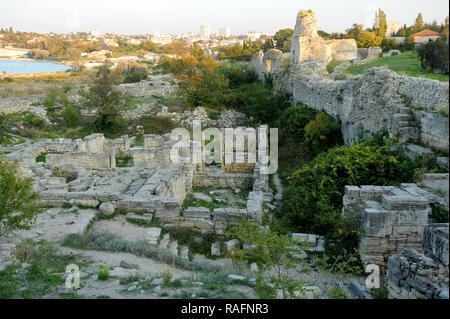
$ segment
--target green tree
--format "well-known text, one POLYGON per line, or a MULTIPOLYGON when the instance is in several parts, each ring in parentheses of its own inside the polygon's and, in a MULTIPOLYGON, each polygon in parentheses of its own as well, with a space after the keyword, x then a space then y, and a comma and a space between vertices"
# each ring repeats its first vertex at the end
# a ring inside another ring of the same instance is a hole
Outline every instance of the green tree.
POLYGON ((304 151, 307 151, 313 154, 318 154, 324 151, 333 146, 340 145, 343 143, 342 138, 340 131, 341 127, 340 122, 336 121, 331 117, 324 112, 321 112, 315 116, 315 119, 306 124, 304 128, 305 132, 305 137, 304 141, 301 145, 301 149, 304 151))
POLYGON ((404 44, 405 49, 408 50, 412 50, 414 49, 416 44, 415 39, 415 37, 411 35, 407 36, 409 37, 406 37, 404 44))
POLYGON ((276 42, 276 48, 281 51, 286 53, 290 51, 291 47, 291 43, 293 34, 293 29, 287 28, 286 29, 282 29, 277 32, 274 37, 274 39, 276 42))
POLYGON ((382 41, 381 46, 383 50, 383 51, 387 51, 398 48, 400 45, 400 44, 396 39, 390 38, 384 38, 382 41))
POLYGON ((380 9, 377 10, 374 26, 374 28, 373 28, 376 35, 377 36, 383 38, 386 36, 387 26, 386 14, 380 9))
POLYGON ((111 71, 105 63, 98 71, 96 77, 93 81, 87 92, 81 90, 81 95, 83 96, 85 104, 90 107, 98 109, 98 116, 96 123, 97 128, 104 130, 105 129, 111 129, 116 124, 118 124, 120 114, 118 108, 123 98, 123 94, 116 87, 121 81, 120 70, 111 71))
POLYGON ((355 24, 357 23, 353 24, 351 28, 346 30, 346 34, 347 38, 354 39, 358 39, 363 31, 363 25, 361 24, 355 24))
POLYGON ((80 115, 75 108, 72 103, 68 103, 65 107, 62 116, 63 114, 64 121, 68 126, 73 127, 77 125, 78 125, 80 119, 80 115))
POLYGON ((230 256, 235 264, 239 264, 243 261, 252 262, 256 262, 259 268, 255 290, 259 297, 263 299, 272 299, 277 297, 277 291, 281 291, 283 298, 296 298, 303 295, 307 290, 308 284, 299 279, 297 274, 293 274, 291 270, 295 268, 296 264, 296 260, 294 253, 295 242, 290 238, 285 235, 281 235, 269 229, 262 227, 257 223, 249 221, 241 221, 239 225, 231 230, 231 233, 241 241, 249 244, 252 248, 249 250, 243 250, 239 249, 231 251, 230 256), (264 275, 269 272, 273 273, 273 275, 264 275))
POLYGON ((80 60, 81 55, 81 51, 79 49, 75 48, 68 48, 66 54, 66 55, 69 60, 76 61, 80 60))
POLYGON ((432 72, 438 72, 444 74, 449 74, 449 51, 448 44, 445 38, 442 38, 435 41, 430 41, 427 43, 419 46, 418 50, 417 48, 418 55, 421 61, 421 66, 423 71, 427 71, 428 67, 432 72))
POLYGON ((198 60, 206 57, 205 52, 195 43, 194 43, 191 50, 191 55, 198 60))
POLYGON ((268 38, 269 39, 266 39, 263 46, 262 47, 263 50, 267 50, 272 49, 274 48, 274 44, 272 39, 268 38))
POLYGON ((382 42, 382 38, 378 36, 373 32, 371 32, 366 30, 361 32, 360 36, 356 40, 358 47, 363 48, 377 47, 380 46, 382 42))
POLYGON ((424 26, 424 23, 422 13, 419 13, 416 19, 413 27, 414 31, 414 32, 418 32, 422 30, 424 26))
POLYGON ((122 76, 124 77, 123 83, 137 83, 143 80, 147 79, 147 78, 149 74, 148 69, 146 64, 134 63, 127 63, 122 72, 122 76))
POLYGON ((29 229, 34 221, 37 214, 42 213, 42 208, 38 202, 38 194, 33 191, 32 178, 22 176, 18 168, 17 164, 9 162, 4 158, 0 157, 0 237, 12 231, 19 229, 29 229))

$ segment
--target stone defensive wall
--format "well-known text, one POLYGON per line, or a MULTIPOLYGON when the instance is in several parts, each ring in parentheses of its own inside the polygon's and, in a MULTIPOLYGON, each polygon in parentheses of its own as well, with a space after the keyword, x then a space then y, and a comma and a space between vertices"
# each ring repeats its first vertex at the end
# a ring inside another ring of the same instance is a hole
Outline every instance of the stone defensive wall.
MULTIPOLYGON (((250 64, 262 81, 271 78, 275 90, 283 90, 292 94, 293 104, 303 104, 313 109, 325 112, 341 121, 344 140, 347 144, 366 138, 382 130, 387 130, 391 136, 402 141, 422 143, 432 148, 447 151, 449 150, 449 126, 448 117, 440 115, 439 110, 449 105, 449 84, 435 80, 405 76, 383 68, 371 68, 362 75, 346 80, 335 80, 328 74, 326 67, 331 58, 342 61, 356 60, 358 56, 350 53, 352 44, 344 42, 328 43, 328 48, 325 42, 317 33, 316 21, 312 12, 302 10, 298 16, 290 53, 286 54, 274 49, 255 53, 250 64)), ((368 59, 373 57, 371 52, 379 52, 379 50, 367 50, 368 59)))
POLYGON ((262 53, 256 53, 252 60, 251 66, 263 77, 269 75, 273 78, 275 89, 282 89, 292 94, 293 98, 293 104, 302 104, 319 111, 323 111, 341 121, 344 140, 347 144, 366 138, 384 129, 388 131, 390 135, 404 141, 419 142, 436 149, 448 151, 449 147, 449 125, 448 118, 439 114, 439 109, 448 106, 449 100, 449 84, 434 80, 404 76, 383 68, 372 68, 360 77, 342 81, 333 80, 323 74, 323 69, 312 69, 310 65, 302 64, 289 66, 289 70, 283 69, 282 63, 286 64, 281 52, 276 53, 272 51, 267 53, 269 57, 262 53), (266 71, 265 64, 269 58, 273 58, 270 71, 266 71))

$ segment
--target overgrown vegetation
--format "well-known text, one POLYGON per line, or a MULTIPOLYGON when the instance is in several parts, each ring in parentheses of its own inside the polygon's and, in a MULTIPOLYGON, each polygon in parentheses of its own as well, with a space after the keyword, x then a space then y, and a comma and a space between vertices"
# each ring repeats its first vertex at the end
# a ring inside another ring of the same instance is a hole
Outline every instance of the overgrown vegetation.
POLYGON ((88 91, 81 91, 84 99, 84 104, 97 109, 98 115, 95 123, 96 127, 102 131, 107 131, 122 125, 122 123, 119 119, 119 113, 118 106, 123 98, 123 94, 114 86, 120 83, 121 77, 117 70, 113 72, 106 64, 99 69, 95 79, 94 79, 89 87, 88 91))
POLYGON ((81 268, 85 266, 85 262, 78 260, 75 255, 62 255, 58 254, 54 246, 44 241, 33 242, 32 240, 26 240, 17 245, 12 254, 18 262, 9 263, 0 273, 0 298, 21 298, 34 299, 53 292, 56 288, 64 283, 64 276, 67 265, 75 263, 81 268))
POLYGON ((295 276, 289 273, 289 269, 294 269, 296 265, 296 259, 294 253, 295 242, 290 238, 284 235, 279 234, 266 228, 261 227, 258 223, 246 221, 241 221, 239 225, 231 230, 231 233, 241 241, 249 244, 252 248, 248 250, 235 249, 229 253, 235 264, 239 264, 244 261, 248 263, 256 262, 259 268, 257 282, 256 280, 255 291, 260 298, 267 299, 272 299, 277 297, 277 291, 280 290, 283 298, 296 298, 304 295, 307 291, 308 284, 295 276), (267 276, 267 273, 273 271, 273 275, 267 276))
POLYGON ((38 202, 38 194, 33 190, 31 177, 25 177, 16 164, 8 161, 0 156, 0 238, 10 232, 19 229, 30 229, 31 225, 38 213, 42 212, 42 208, 38 202))
POLYGON ((159 249, 153 246, 149 246, 147 242, 135 242, 121 239, 111 234, 98 234, 91 232, 83 235, 75 234, 71 234, 65 237, 63 244, 65 246, 78 249, 88 249, 104 251, 119 252, 127 252, 138 256, 152 259, 177 266, 183 269, 194 271, 204 271, 213 273, 220 271, 221 267, 205 263, 192 262, 181 258, 181 257, 172 255, 168 251, 159 249))
POLYGON ((326 236, 328 252, 333 256, 354 252, 357 246, 359 234, 357 221, 352 218, 342 218, 342 199, 346 185, 395 185, 414 181, 415 170, 420 168, 420 163, 412 161, 407 157, 399 153, 390 151, 389 144, 383 140, 383 135, 379 134, 370 140, 349 146, 336 146, 320 154, 310 162, 297 169, 287 180, 287 185, 283 198, 283 207, 278 213, 281 222, 278 227, 304 233, 314 233, 326 236))
POLYGON ((290 96, 284 92, 274 92, 269 84, 264 84, 259 81, 254 71, 250 70, 247 64, 223 62, 219 64, 212 59, 200 55, 196 58, 191 55, 180 59, 164 59, 162 64, 164 71, 175 74, 179 81, 179 94, 185 98, 188 105, 192 107, 203 106, 219 110, 232 108, 241 111, 249 116, 253 125, 262 124, 274 124, 284 110, 290 106, 290 96))
POLYGON ((449 52, 448 39, 442 38, 435 41, 431 40, 427 43, 419 46, 417 50, 418 55, 420 59, 422 70, 424 72, 432 72, 444 74, 449 74, 449 52))
POLYGON ((315 156, 331 147, 344 144, 340 128, 340 123, 323 112, 319 112, 302 105, 296 106, 287 108, 282 114, 277 123, 277 127, 280 127, 280 150, 279 152, 281 169, 280 174, 284 179, 291 174, 293 170, 312 160, 315 156))

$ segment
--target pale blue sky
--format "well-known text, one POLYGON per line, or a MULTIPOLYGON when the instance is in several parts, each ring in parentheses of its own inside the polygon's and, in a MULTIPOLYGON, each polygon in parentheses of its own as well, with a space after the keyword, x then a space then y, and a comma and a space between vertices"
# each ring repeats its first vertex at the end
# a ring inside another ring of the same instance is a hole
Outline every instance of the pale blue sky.
POLYGON ((382 8, 386 13, 389 21, 412 24, 418 12, 422 12, 426 22, 436 19, 440 24, 449 13, 448 0, 316 0, 312 1, 274 0, 33 0, 0 0, 0 27, 12 27, 17 30, 26 31, 66 33, 98 29, 101 33, 114 32, 121 34, 141 34, 159 31, 168 34, 193 32, 198 33, 200 24, 209 24, 212 33, 216 33, 219 27, 230 26, 232 34, 242 34, 252 30, 267 32, 274 32, 280 29, 294 26, 297 12, 302 8, 315 10, 320 29, 329 32, 342 32, 354 23, 361 23, 367 26, 372 23, 375 9, 382 8))

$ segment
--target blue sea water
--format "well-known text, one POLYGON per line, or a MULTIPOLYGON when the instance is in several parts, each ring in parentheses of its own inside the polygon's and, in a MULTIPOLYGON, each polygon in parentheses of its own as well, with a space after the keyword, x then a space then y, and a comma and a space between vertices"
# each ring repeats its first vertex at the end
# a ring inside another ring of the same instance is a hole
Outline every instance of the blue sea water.
POLYGON ((63 72, 67 70, 72 69, 70 67, 65 65, 52 63, 52 62, 35 61, 13 60, 0 60, 0 74, 4 73, 11 74, 35 73, 46 72, 63 72))

